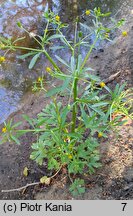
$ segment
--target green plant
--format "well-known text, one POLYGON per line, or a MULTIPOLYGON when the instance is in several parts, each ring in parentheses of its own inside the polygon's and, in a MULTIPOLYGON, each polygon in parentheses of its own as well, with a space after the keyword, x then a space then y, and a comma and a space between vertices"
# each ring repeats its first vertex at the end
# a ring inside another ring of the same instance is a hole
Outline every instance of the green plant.
POLYGON ((75 180, 70 187, 70 191, 74 197, 75 196, 76 196, 81 194, 85 192, 85 187, 84 186, 85 184, 83 179, 79 179, 79 178, 75 180))
POLYGON ((19 144, 20 144, 18 137, 17 139, 18 134, 16 134, 16 128, 20 125, 21 125, 22 122, 19 122, 15 124, 13 124, 12 119, 10 120, 6 123, 5 121, 4 123, 4 127, 2 129, 2 136, 0 138, 1 138, 0 140, 0 144, 2 144, 8 140, 10 143, 11 141, 16 143, 19 144))
POLYGON ((39 76, 36 81, 33 82, 32 91, 35 92, 45 90, 44 85, 44 79, 45 81, 43 74, 41 77, 39 76))
MULTIPOLYGON (((86 63, 96 43, 99 39, 103 40, 104 39, 109 40, 109 34, 122 24, 123 20, 118 22, 113 22, 113 25, 109 28, 102 25, 102 18, 110 15, 110 13, 102 14, 100 9, 95 8, 94 11, 87 10, 85 14, 93 17, 94 28, 91 28, 82 23, 77 19, 75 23, 75 35, 74 40, 68 41, 62 32, 62 28, 66 28, 68 26, 62 23, 59 16, 50 11, 45 13, 44 16, 47 22, 43 36, 35 35, 37 36, 32 35, 33 39, 38 43, 39 48, 32 48, 22 47, 15 45, 17 41, 24 38, 21 38, 14 42, 11 40, 1 37, 1 48, 10 50, 23 49, 29 52, 19 57, 21 59, 32 57, 30 61, 29 68, 32 69, 40 55, 44 54, 48 59, 52 66, 45 69, 52 77, 61 81, 61 85, 51 89, 48 91, 44 88, 42 79, 40 79, 35 83, 34 90, 40 89, 45 90, 45 97, 51 97, 51 103, 46 106, 38 115, 36 119, 31 119, 27 116, 23 116, 29 123, 33 129, 19 130, 11 131, 13 135, 12 135, 9 137, 5 130, 1 143, 9 140, 11 136, 17 137, 16 141, 14 137, 12 140, 18 142, 18 137, 23 134, 23 133, 32 132, 37 136, 36 142, 32 144, 32 152, 30 158, 42 166, 44 160, 47 159, 48 167, 49 170, 60 170, 62 166, 66 166, 68 171, 69 176, 85 173, 93 173, 100 165, 99 161, 98 138, 107 136, 107 132, 116 125, 123 124, 117 120, 119 119, 112 119, 112 114, 118 110, 127 115, 129 110, 122 101, 128 95, 124 95, 123 91, 123 87, 116 86, 115 90, 111 91, 99 77, 91 74, 92 68, 86 67, 86 63), (59 63, 59 67, 49 53, 49 49, 56 50, 66 48, 71 54, 71 58, 67 61, 56 55, 55 56, 59 63), (89 50, 84 59, 83 58, 80 50, 82 46, 89 46, 89 50), (62 46, 49 46, 56 38, 62 42, 62 46), (89 34, 85 35, 78 29, 79 25, 89 30, 89 34), (95 34, 95 38, 92 44, 87 41, 91 34, 95 34), (66 100, 64 104, 60 102, 60 94, 65 95, 66 100), (55 35, 51 35, 51 31, 55 31, 55 35), (103 93, 103 89, 106 90, 107 93, 103 93), (53 29, 49 28, 52 23, 53 29), (60 70, 60 64, 63 66, 60 70), (38 81, 40 86, 38 87, 38 81)), ((85 191, 83 179, 77 179, 73 182, 72 178, 70 177, 72 184, 69 190, 75 195, 79 194, 85 191)), ((16 24, 29 34, 24 28, 20 22, 16 24)))

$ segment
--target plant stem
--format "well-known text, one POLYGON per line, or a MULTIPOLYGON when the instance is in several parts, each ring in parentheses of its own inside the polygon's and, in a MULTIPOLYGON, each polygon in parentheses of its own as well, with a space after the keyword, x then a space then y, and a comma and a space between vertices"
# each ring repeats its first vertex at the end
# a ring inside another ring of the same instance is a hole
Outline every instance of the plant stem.
POLYGON ((77 106, 76 102, 77 98, 77 93, 78 79, 76 76, 74 80, 73 96, 73 101, 74 103, 72 113, 72 125, 71 132, 75 132, 76 122, 76 112, 77 106))
MULTIPOLYGON (((31 37, 42 47, 42 45, 40 41, 34 36, 31 37)), ((28 32, 23 26, 23 30, 30 36, 30 32, 28 32)))
POLYGON ((56 110, 58 124, 59 130, 61 129, 61 118, 59 109, 57 103, 56 98, 52 97, 54 105, 55 105, 55 112, 56 110))
POLYGON ((7 45, 6 47, 5 45, 5 50, 6 48, 13 49, 18 49, 31 51, 40 52, 43 50, 31 48, 18 46, 13 46, 7 45))
MULTIPOLYGON (((76 111, 77 107, 77 102, 76 104, 77 100, 77 95, 78 95, 77 91, 78 83, 78 79, 77 74, 74 79, 73 95, 73 104, 74 102, 72 113, 72 125, 71 132, 75 132, 76 122, 76 115, 77 109, 76 111)), ((81 69, 83 69, 86 63, 86 62, 88 59, 91 53, 93 48, 94 48, 96 43, 98 39, 97 37, 96 37, 93 44, 91 45, 90 49, 85 58, 81 66, 81 69)))
MULTIPOLYGON (((4 193, 2 192, 6 193, 4 192, 10 192, 19 191, 25 189, 30 186, 38 185, 41 183, 39 182, 33 182, 35 183, 30 183, 24 186, 18 188, 6 190, 3 190, 0 192, 4 193)), ((50 179, 55 177, 59 172, 61 170, 62 166, 59 168, 59 169, 53 176, 49 177, 50 179)))
MULTIPOLYGON (((53 66, 56 70, 57 69, 58 72, 61 72, 60 68, 58 67, 56 63, 55 63, 51 57, 45 49, 41 50, 43 49, 37 49, 25 47, 17 46, 12 46, 13 47, 12 48, 17 49, 25 50, 37 52, 44 53, 47 58, 53 66)), ((10 50, 11 46, 6 46, 6 48, 9 48, 10 50)))
POLYGON ((27 187, 37 185, 41 183, 39 182, 33 182, 35 183, 31 183, 26 185, 19 188, 12 189, 6 190, 4 190, 0 191, 5 193, 6 192, 10 192, 19 191, 23 189, 26 189, 27 187))
POLYGON ((65 37, 59 29, 58 31, 63 37, 64 42, 65 42, 72 52, 73 54, 74 50, 73 47, 72 47, 65 37))
POLYGON ((72 54, 73 57, 75 57, 75 51, 77 39, 77 21, 75 25, 74 36, 74 48, 72 54))
POLYGON ((96 37, 92 45, 91 45, 90 49, 85 58, 81 66, 81 69, 83 69, 92 51, 95 46, 96 42, 97 42, 98 38, 96 37))
POLYGON ((57 69, 58 72, 62 72, 61 71, 60 69, 50 56, 46 50, 44 48, 43 52, 47 58, 53 66, 56 70, 57 69))

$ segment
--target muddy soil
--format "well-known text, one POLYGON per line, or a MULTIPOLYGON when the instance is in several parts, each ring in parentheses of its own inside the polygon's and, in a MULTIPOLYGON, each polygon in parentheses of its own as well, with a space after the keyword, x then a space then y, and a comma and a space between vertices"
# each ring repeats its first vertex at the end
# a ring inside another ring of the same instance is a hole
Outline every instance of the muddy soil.
MULTIPOLYGON (((102 167, 96 171, 95 175, 84 176, 86 184, 86 191, 84 195, 74 198, 69 192, 69 180, 65 171, 61 171, 51 183, 49 186, 44 186, 38 185, 30 187, 25 190, 5 193, 1 192, 1 190, 11 189, 20 187, 32 182, 38 182, 41 176, 47 175, 46 166, 40 167, 34 162, 29 159, 29 157, 31 150, 31 143, 34 142, 34 138, 32 134, 24 135, 21 139, 22 144, 18 146, 12 143, 7 143, 1 146, 0 153, 0 199, 44 199, 48 200, 53 199, 86 199, 90 200, 109 199, 133 199, 133 135, 132 137, 133 132, 132 122, 120 127, 120 135, 116 138, 113 132, 109 135, 107 140, 102 137, 100 147, 102 167), (23 171, 24 167, 28 167, 29 171, 29 175, 26 177, 23 176, 23 171)), ((129 23, 127 31, 129 36, 125 37, 120 36, 112 45, 104 47, 103 49, 95 50, 92 55, 88 64, 95 68, 97 72, 102 79, 109 77, 110 75, 120 71, 120 76, 108 85, 112 88, 118 83, 122 84, 123 82, 127 81, 127 87, 131 87, 133 83, 133 31, 131 23, 129 23)), ((28 92, 23 101, 21 108, 18 112, 14 113, 9 117, 14 117, 14 122, 21 120, 24 113, 31 117, 35 117, 49 101, 45 99, 43 93, 37 93, 32 95, 28 92)), ((24 122, 23 124, 23 128, 29 128, 28 124, 24 122)), ((50 176, 53 173, 49 173, 50 176)))

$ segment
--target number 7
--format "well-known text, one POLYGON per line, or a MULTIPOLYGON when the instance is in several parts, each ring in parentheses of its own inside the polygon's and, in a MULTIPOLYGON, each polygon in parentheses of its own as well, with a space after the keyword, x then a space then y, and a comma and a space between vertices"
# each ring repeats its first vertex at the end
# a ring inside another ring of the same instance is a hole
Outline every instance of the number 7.
POLYGON ((122 211, 124 211, 127 204, 128 203, 121 203, 123 206, 122 211))

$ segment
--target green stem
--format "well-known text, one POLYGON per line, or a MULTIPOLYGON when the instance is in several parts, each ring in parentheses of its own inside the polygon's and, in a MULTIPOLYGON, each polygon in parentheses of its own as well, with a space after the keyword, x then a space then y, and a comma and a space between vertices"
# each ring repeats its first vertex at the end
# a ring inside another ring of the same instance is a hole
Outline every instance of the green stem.
POLYGON ((74 80, 73 96, 73 101, 74 103, 72 113, 72 125, 71 132, 75 132, 76 122, 76 118, 77 106, 76 102, 77 98, 77 94, 79 93, 77 93, 78 79, 76 76, 74 80))
POLYGON ((58 72, 61 72, 60 68, 58 67, 51 57, 44 48, 42 51, 41 49, 37 49, 24 47, 18 46, 11 46, 13 47, 9 46, 4 47, 7 48, 11 49, 10 48, 25 50, 37 52, 44 53, 47 58, 53 66, 54 68, 58 70, 58 72))
POLYGON ((95 46, 96 42, 97 42, 98 38, 96 37, 93 44, 91 45, 90 49, 85 58, 81 66, 81 69, 83 69, 92 51, 95 46))
POLYGON ((58 124, 59 130, 61 129, 61 118, 59 109, 57 103, 56 98, 52 97, 55 107, 55 112, 56 110, 58 124))
MULTIPOLYGON (((38 39, 34 36, 31 37, 42 47, 42 45, 38 39)), ((30 32, 28 32, 24 27, 23 29, 30 37, 30 32)))
POLYGON ((56 70, 57 69, 58 72, 62 72, 61 71, 60 69, 50 56, 44 48, 43 52, 47 58, 53 66, 56 70))
POLYGON ((5 46, 5 50, 6 48, 13 49, 18 49, 31 51, 40 52, 43 50, 31 48, 18 46, 5 46))
POLYGON ((65 37, 59 29, 58 31, 63 37, 64 42, 65 42, 72 52, 73 54, 74 50, 73 47, 72 47, 65 37))
MULTIPOLYGON (((77 105, 76 101, 77 103, 77 99, 78 91, 77 93, 78 82, 78 78, 76 75, 74 79, 73 95, 73 104, 74 102, 72 113, 72 125, 71 132, 75 132, 76 124, 76 115, 77 109, 77 105)), ((94 48, 96 43, 98 39, 96 36, 96 39, 95 39, 93 44, 91 45, 90 49, 85 58, 81 66, 81 69, 83 69, 91 53, 93 48, 94 48)))
POLYGON ((77 47, 78 46, 82 43, 80 42, 85 42, 83 41, 92 35, 92 33, 91 33, 87 35, 83 38, 77 43, 76 44, 75 46, 77 47))
POLYGON ((76 21, 74 34, 75 35, 74 38, 74 48, 72 54, 74 58, 75 56, 75 51, 77 39, 77 23, 76 21))
POLYGON ((47 38, 46 37, 49 25, 49 20, 44 31, 44 34, 43 39, 47 38))

